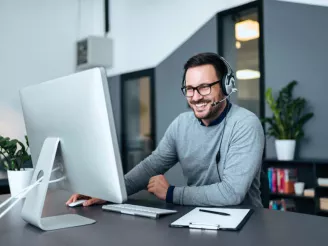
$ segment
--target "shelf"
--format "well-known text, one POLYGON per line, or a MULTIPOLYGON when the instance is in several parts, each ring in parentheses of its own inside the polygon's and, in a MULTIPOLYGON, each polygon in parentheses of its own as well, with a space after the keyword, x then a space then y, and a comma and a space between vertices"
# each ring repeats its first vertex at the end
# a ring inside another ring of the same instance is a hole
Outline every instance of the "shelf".
POLYGON ((314 200, 315 197, 309 197, 301 195, 291 194, 275 193, 270 193, 270 197, 273 198, 284 198, 297 199, 301 199, 314 200))
POLYGON ((324 210, 320 209, 317 211, 317 214, 324 214, 328 215, 328 210, 324 210))
POLYGON ((328 186, 323 186, 317 185, 316 188, 328 189, 328 186))
POLYGON ((286 161, 270 158, 266 159, 264 159, 263 162, 270 164, 278 163, 285 164, 293 164, 298 165, 296 164, 305 165, 309 164, 312 165, 314 164, 319 165, 327 165, 328 167, 328 159, 298 159, 286 161))

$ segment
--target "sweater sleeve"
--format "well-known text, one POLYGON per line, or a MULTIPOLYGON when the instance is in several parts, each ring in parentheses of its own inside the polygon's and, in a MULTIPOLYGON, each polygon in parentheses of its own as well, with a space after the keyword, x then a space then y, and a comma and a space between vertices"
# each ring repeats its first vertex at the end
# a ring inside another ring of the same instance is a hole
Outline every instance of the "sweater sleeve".
POLYGON ((177 154, 175 136, 176 138, 177 123, 178 117, 170 125, 166 131, 158 146, 152 153, 152 154, 142 161, 125 175, 125 181, 127 193, 129 196, 141 190, 146 188, 151 177, 156 175, 163 174, 178 162, 178 158, 177 154))
POLYGON ((237 123, 236 123, 226 158, 225 165, 222 177, 222 181, 214 184, 201 186, 183 187, 175 187, 173 195, 173 202, 177 204, 203 206, 214 206, 237 205, 243 201, 256 175, 260 169, 261 165, 264 146, 264 134, 262 126, 256 116, 249 116, 237 123))

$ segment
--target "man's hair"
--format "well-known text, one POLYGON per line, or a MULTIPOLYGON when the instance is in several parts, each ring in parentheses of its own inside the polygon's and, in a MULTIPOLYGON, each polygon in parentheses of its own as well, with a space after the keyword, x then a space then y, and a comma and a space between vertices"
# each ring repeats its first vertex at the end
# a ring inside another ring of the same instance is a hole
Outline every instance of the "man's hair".
POLYGON ((186 73, 189 68, 195 67, 203 65, 211 65, 215 68, 216 74, 219 80, 221 79, 223 75, 227 72, 227 69, 224 63, 217 54, 208 52, 206 53, 200 53, 192 57, 185 63, 184 67, 184 71, 182 85, 183 87, 185 84, 185 79, 186 73))

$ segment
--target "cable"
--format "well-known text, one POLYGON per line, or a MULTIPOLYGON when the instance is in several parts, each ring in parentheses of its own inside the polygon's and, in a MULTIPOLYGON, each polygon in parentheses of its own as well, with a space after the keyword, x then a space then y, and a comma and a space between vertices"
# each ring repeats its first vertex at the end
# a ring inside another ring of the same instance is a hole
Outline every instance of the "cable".
MULTIPOLYGON (((25 192, 30 187, 35 184, 35 183, 31 185, 30 185, 27 187, 26 187, 17 194, 16 195, 9 198, 7 200, 0 204, 0 208, 1 208, 11 201, 12 199, 19 198, 21 194, 25 192)), ((58 167, 54 169, 53 168, 52 173, 62 168, 58 167)), ((43 178, 42 176, 39 180, 35 181, 38 182, 40 180, 40 182, 43 178)), ((51 181, 48 183, 52 183, 57 180, 53 180, 55 181, 51 181)))
MULTIPOLYGON (((0 219, 14 206, 22 199, 23 199, 24 196, 22 196, 19 198, 14 202, 6 209, 0 214, 0 219)), ((40 183, 42 178, 40 178, 40 179, 36 181, 33 185, 29 186, 28 189, 25 190, 23 194, 24 195, 25 195, 29 192, 36 186, 40 183)))
MULTIPOLYGON (((40 184, 43 178, 42 176, 41 178, 37 180, 34 184, 24 189, 24 192, 21 192, 15 197, 16 199, 19 194, 22 194, 22 196, 20 197, 15 201, 6 209, 0 214, 0 219, 13 207, 22 199, 23 199, 26 194, 27 194, 38 185, 40 184)), ((66 177, 64 176, 60 178, 49 182, 49 183, 53 183, 58 182, 65 179, 66 177)), ((11 200, 10 198, 9 200, 11 200)))
MULTIPOLYGON (((0 208, 1 208, 7 204, 13 199, 18 199, 12 204, 5 210, 0 214, 0 219, 15 205, 22 199, 23 199, 26 194, 27 194, 38 185, 40 184, 43 179, 43 176, 40 178, 31 185, 25 188, 17 194, 15 196, 11 197, 5 201, 1 204, 0 203, 0 208)), ((49 181, 48 183, 55 183, 63 180, 66 179, 66 175, 62 177, 54 180, 49 181)), ((51 171, 54 172, 58 170, 62 168, 58 167, 51 171)))
POLYGON ((53 180, 52 180, 47 183, 55 183, 66 179, 66 176, 63 176, 63 177, 53 180))
POLYGON ((226 125, 227 117, 229 111, 231 106, 230 102, 228 101, 227 109, 224 110, 226 110, 225 115, 224 124, 222 132, 220 137, 220 141, 219 148, 218 152, 216 156, 216 162, 217 172, 220 179, 221 179, 219 171, 219 167, 218 167, 221 157, 220 151, 222 142, 224 135, 226 125))

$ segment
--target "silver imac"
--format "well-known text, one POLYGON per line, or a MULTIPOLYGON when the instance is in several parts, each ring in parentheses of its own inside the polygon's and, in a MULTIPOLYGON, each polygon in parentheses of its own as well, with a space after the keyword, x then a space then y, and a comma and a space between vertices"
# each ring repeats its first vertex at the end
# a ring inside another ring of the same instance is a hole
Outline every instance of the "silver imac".
POLYGON ((24 88, 20 92, 20 96, 25 124, 30 146, 33 165, 35 169, 32 179, 31 184, 43 176, 42 182, 27 195, 22 211, 22 218, 27 222, 44 230, 51 230, 95 223, 95 221, 75 214, 71 214, 42 218, 41 216, 45 199, 52 173, 55 167, 60 167, 66 180, 60 182, 60 187, 72 192, 99 198, 116 203, 122 203, 126 201, 127 197, 112 109, 107 80, 104 68, 95 68, 24 88))

